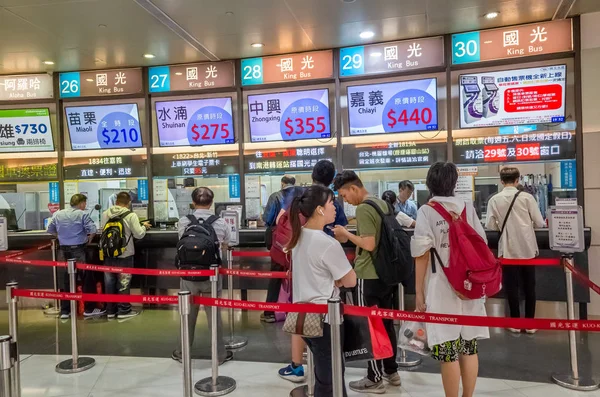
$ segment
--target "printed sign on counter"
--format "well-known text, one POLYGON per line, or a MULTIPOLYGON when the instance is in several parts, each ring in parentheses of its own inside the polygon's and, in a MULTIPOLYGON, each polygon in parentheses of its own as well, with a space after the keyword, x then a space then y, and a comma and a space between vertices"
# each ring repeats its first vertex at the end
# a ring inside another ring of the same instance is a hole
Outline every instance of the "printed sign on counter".
POLYGON ((525 25, 462 33, 452 35, 452 64, 458 64, 539 55, 573 51, 572 22, 570 18, 546 22, 542 22, 525 25))
POLYGON ((0 110, 0 152, 4 153, 17 152, 25 152, 54 151, 54 146, 50 119, 48 107, 38 109, 12 109, 0 110))
POLYGON ((149 84, 149 89, 151 93, 159 92, 180 91, 221 88, 232 87, 235 85, 234 72, 234 65, 233 61, 224 61, 220 62, 200 63, 177 65, 150 67, 148 72, 149 84))
POLYGON ((60 203, 59 184, 58 182, 49 182, 49 202, 54 204, 55 203, 60 203))
POLYGON ((340 49, 340 56, 339 65, 340 77, 344 77, 410 71, 417 69, 440 67, 444 67, 444 41, 442 36, 435 37, 375 44, 364 46, 349 47, 340 49))
POLYGON ((8 227, 7 218, 3 216, 0 216, 0 251, 4 251, 8 250, 8 227))
POLYGON ((100 70, 98 71, 74 72, 60 73, 59 80, 60 97, 65 98, 120 95, 137 94, 143 92, 142 77, 142 68, 132 68, 130 69, 100 70))
POLYGON ((277 83, 297 81, 303 81, 319 79, 329 79, 333 78, 333 50, 318 51, 272 56, 260 58, 241 59, 241 64, 242 86, 277 83))
POLYGON ((437 89, 436 78, 428 79, 359 86, 348 86, 348 93, 349 131, 350 135, 362 135, 416 131, 438 130, 437 111, 437 89))
POLYGON ((156 202, 168 202, 168 179, 153 179, 153 200, 156 202))
POLYGON ((561 179, 561 183, 560 187, 563 189, 576 189, 577 178, 576 177, 576 160, 570 160, 568 161, 562 161, 560 164, 561 179))
POLYGON ((68 208, 70 205, 70 200, 72 196, 79 193, 78 188, 78 183, 76 182, 65 181, 64 184, 65 200, 64 198, 65 203, 65 207, 68 208))
POLYGON ((565 121, 566 75, 566 65, 555 65, 532 68, 463 75, 459 76, 460 92, 460 128, 469 128, 490 127, 508 125, 554 123, 561 123, 565 121))
POLYGON ((148 180, 146 179, 140 179, 137 181, 138 191, 138 199, 144 201, 149 199, 148 196, 148 180))
POLYGON ((65 113, 72 150, 107 149, 130 148, 137 148, 142 147, 142 138, 137 103, 129 104, 102 105, 90 106, 65 107, 65 113))
POLYGON ((584 233, 583 212, 581 206, 568 207, 550 207, 548 220, 549 224, 550 249, 564 253, 568 253, 581 252, 585 250, 584 237, 584 233))
POLYGON ((329 110, 329 89, 317 89, 319 90, 301 91, 255 95, 249 95, 247 99, 248 104, 250 135, 252 142, 282 141, 289 141, 306 139, 331 138, 329 110))
POLYGON ((155 102, 158 131, 160 146, 197 146, 215 144, 227 144, 234 143, 235 139, 232 111, 232 98, 218 98, 161 102, 155 102))
POLYGON ((228 186, 229 184, 229 198, 235 201, 239 201, 240 197, 240 176, 237 174, 233 175, 229 175, 228 177, 229 181, 228 186))
POLYGON ((229 246, 237 246, 239 243, 239 225, 240 219, 239 213, 235 210, 226 210, 221 212, 220 216, 222 217, 226 224, 229 229, 230 227, 230 235, 229 246))
POLYGON ((50 99, 54 97, 53 92, 53 80, 51 75, 47 74, 32 74, 28 75, 20 75, 0 76, 0 101, 26 100, 43 99, 50 99))

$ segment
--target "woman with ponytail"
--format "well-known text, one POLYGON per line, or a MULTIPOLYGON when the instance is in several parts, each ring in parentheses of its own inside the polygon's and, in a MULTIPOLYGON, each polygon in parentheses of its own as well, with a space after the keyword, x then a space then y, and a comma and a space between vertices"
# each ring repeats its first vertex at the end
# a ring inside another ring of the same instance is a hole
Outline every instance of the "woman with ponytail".
MULTIPOLYGON (((346 257, 344 250, 338 241, 326 234, 323 230, 325 226, 334 222, 336 215, 333 191, 323 186, 313 185, 305 190, 302 196, 293 199, 290 209, 290 221, 293 233, 287 248, 292 251, 293 298, 294 302, 307 302, 315 304, 326 304, 329 298, 339 296, 339 287, 351 288, 356 285, 356 275, 346 257)), ((315 369, 315 397, 332 397, 332 368, 329 324, 325 323, 322 337, 305 339, 314 357, 315 369)), ((344 386, 344 396, 346 396, 346 391, 344 386)))

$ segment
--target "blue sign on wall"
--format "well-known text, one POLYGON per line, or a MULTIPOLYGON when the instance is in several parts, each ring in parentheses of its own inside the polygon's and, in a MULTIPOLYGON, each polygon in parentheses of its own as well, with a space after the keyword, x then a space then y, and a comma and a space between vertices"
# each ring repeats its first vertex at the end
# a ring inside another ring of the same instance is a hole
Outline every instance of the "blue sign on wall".
POLYGON ((49 202, 52 203, 60 203, 59 183, 57 182, 49 182, 49 202))
POLYGON ((69 72, 67 73, 60 73, 59 77, 60 85, 60 97, 62 98, 81 97, 80 82, 80 72, 69 72))
POLYGON ((147 179, 138 179, 137 183, 138 187, 138 199, 141 200, 148 200, 148 183, 147 179))
POLYGON ((241 64, 242 86, 262 84, 263 82, 263 62, 262 58, 252 58, 248 59, 242 59, 241 64))
POLYGON ((230 199, 239 199, 240 197, 240 178, 238 174, 233 174, 235 175, 229 175, 229 193, 230 199))
POLYGON ((470 32, 452 35, 452 64, 459 64, 475 62, 480 62, 480 35, 478 31, 470 32))
POLYGON ((166 92, 170 91, 170 70, 169 66, 159 66, 157 67, 150 67, 148 72, 149 78, 149 89, 151 93, 158 92, 166 92))
POLYGON ((576 160, 569 160, 567 161, 563 161, 559 164, 561 164, 561 189, 576 189, 576 160))
POLYGON ((364 50, 364 46, 359 46, 355 47, 344 48, 340 49, 340 76, 344 77, 365 74, 364 50))

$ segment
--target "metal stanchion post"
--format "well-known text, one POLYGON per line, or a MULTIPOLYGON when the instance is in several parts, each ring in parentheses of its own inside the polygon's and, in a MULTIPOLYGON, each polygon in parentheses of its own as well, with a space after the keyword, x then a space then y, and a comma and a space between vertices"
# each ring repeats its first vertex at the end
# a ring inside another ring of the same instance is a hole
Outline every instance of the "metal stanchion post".
POLYGON ((331 332, 331 344, 332 366, 332 375, 333 397, 342 397, 344 388, 343 382, 342 363, 341 338, 341 331, 340 329, 342 324, 341 309, 341 299, 339 298, 333 298, 328 300, 328 315, 331 332))
POLYGON ((179 291, 179 305, 180 323, 181 345, 183 371, 184 393, 184 397, 192 397, 192 371, 190 345, 189 324, 189 319, 191 299, 191 293, 188 291, 179 291))
POLYGON ((18 348, 18 306, 17 308, 18 301, 18 297, 13 296, 13 290, 19 287, 17 282, 10 282, 6 284, 6 289, 8 309, 9 334, 11 338, 11 351, 15 358, 13 370, 11 372, 11 388, 15 397, 20 397, 21 393, 20 376, 20 360, 18 348))
MULTIPOLYGON (((50 315, 60 315, 60 302, 57 298, 54 301, 54 307, 46 309, 43 314, 50 315)), ((56 266, 52 267, 53 274, 53 278, 54 292, 58 292, 59 289, 58 284, 58 271, 56 266)), ((57 243, 56 239, 51 239, 51 245, 52 261, 56 262, 57 258, 57 243)))
POLYGON ((16 396, 15 391, 11 382, 11 370, 15 361, 11 346, 12 344, 12 338, 8 335, 0 336, 0 382, 2 382, 0 389, 1 395, 3 397, 12 397, 16 396))
MULTIPOLYGON (((416 354, 412 352, 399 348, 399 353, 397 359, 397 364, 401 367, 407 368, 417 366, 421 364, 422 362, 421 358, 416 354)), ((405 309, 405 304, 404 287, 401 282, 399 285, 399 310, 404 311, 405 309)), ((399 325, 402 326, 402 320, 399 325)))
MULTIPOLYGON (((569 338, 569 343, 571 370, 571 374, 552 374, 553 381, 560 386, 570 389, 581 391, 590 391, 598 389, 600 385, 597 380, 579 374, 576 339, 576 331, 568 330, 569 338)), ((565 266, 566 285, 567 297, 567 310, 568 320, 575 320, 573 281, 571 270, 565 266)), ((562 260, 572 264, 573 257, 569 255, 563 255, 562 260)))
MULTIPOLYGON (((225 342, 225 347, 230 350, 239 349, 246 346, 248 342, 247 338, 234 335, 234 310, 235 309, 231 308, 228 310, 229 314, 229 326, 230 334, 228 338, 225 342)), ((231 271, 233 267, 233 263, 232 248, 228 248, 226 251, 227 264, 227 268, 231 271)), ((233 276, 229 274, 228 279, 228 299, 232 300, 234 299, 233 290, 233 276)))
MULTIPOLYGON (((91 368, 95 365, 95 360, 90 357, 80 357, 78 350, 77 327, 77 301, 71 299, 70 304, 71 334, 72 350, 72 358, 61 362, 56 367, 56 372, 60 373, 69 374, 82 372, 91 368)), ((76 263, 74 259, 68 259, 67 263, 70 285, 70 293, 76 293, 76 263)))
MULTIPOLYGON (((218 314, 217 305, 211 308, 211 350, 212 372, 212 376, 201 380, 194 385, 195 393, 204 396, 222 396, 230 393, 234 391, 236 387, 236 382, 233 378, 218 375, 218 370, 219 364, 218 353, 217 318, 218 314)), ((214 274, 210 277, 211 285, 211 296, 214 300, 218 298, 218 291, 219 269, 218 265, 214 265, 210 267, 214 274)))
POLYGON ((290 397, 314 397, 314 386, 315 382, 314 375, 314 358, 312 352, 307 348, 307 369, 306 376, 307 384, 297 387, 290 392, 290 397))

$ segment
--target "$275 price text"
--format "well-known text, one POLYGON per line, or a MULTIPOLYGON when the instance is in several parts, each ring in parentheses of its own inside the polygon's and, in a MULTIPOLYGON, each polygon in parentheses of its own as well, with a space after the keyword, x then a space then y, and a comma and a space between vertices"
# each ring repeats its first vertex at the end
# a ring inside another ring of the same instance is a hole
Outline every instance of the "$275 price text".
POLYGON ((217 123, 212 124, 199 124, 201 125, 194 124, 191 129, 192 133, 191 137, 196 143, 199 139, 206 140, 212 140, 217 139, 217 135, 221 132, 220 139, 228 139, 230 136, 229 123, 223 123, 221 124, 217 123))
POLYGON ((286 127, 284 133, 290 136, 294 133, 297 135, 317 133, 320 134, 325 132, 327 128, 324 115, 317 117, 310 117, 302 118, 298 117, 294 119, 290 117, 287 118, 284 123, 285 127, 286 127))

